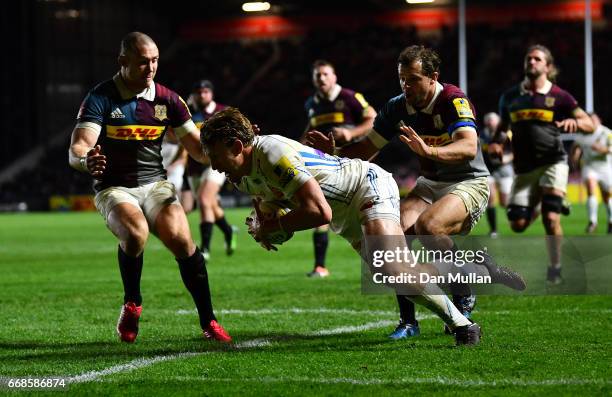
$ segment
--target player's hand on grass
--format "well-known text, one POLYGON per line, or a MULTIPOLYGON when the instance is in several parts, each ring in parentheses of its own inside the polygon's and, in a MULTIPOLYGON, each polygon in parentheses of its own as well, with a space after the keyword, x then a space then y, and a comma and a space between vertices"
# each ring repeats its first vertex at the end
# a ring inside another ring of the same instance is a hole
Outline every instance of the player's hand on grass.
POLYGON ((101 145, 96 145, 95 147, 89 150, 87 154, 87 158, 86 162, 88 171, 93 177, 97 179, 101 179, 104 173, 106 166, 106 156, 101 153, 101 145))
POLYGON ((578 131, 578 123, 576 119, 574 118, 568 118, 561 121, 556 121, 555 123, 557 127, 561 128, 564 132, 569 133, 574 133, 578 131))
POLYGON ((327 135, 317 130, 313 130, 306 133, 306 143, 307 145, 331 155, 333 155, 335 150, 335 141, 334 136, 331 132, 327 135))

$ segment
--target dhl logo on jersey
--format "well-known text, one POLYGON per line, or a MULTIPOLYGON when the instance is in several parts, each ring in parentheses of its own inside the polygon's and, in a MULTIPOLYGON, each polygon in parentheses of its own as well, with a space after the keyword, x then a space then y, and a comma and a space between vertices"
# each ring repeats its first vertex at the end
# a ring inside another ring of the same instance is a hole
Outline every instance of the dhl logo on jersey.
POLYGON ((552 122, 553 118, 554 112, 550 110, 540 109, 522 109, 510 113, 511 122, 517 122, 531 120, 537 120, 545 122, 552 122))
POLYGON ((344 122, 344 114, 340 112, 330 113, 324 114, 317 116, 311 118, 311 127, 316 127, 325 124, 336 123, 340 124, 344 122))
POLYGON ((108 138, 120 140, 156 140, 162 135, 166 127, 164 126, 132 125, 117 126, 107 125, 106 128, 108 138))
POLYGON ((452 139, 448 133, 444 133, 443 135, 437 136, 420 135, 421 139, 429 146, 443 146, 452 142, 452 139))

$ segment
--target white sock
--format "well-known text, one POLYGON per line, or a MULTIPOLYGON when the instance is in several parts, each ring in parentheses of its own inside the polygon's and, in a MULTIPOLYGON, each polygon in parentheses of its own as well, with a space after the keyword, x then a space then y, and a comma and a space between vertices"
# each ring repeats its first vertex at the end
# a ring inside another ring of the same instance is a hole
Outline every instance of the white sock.
POLYGON ((587 203, 586 204, 588 213, 589 221, 594 224, 597 224, 597 210, 598 206, 597 199, 594 195, 590 195, 587 199, 587 203))
POLYGON ((462 315, 448 297, 437 286, 436 288, 440 291, 433 294, 425 292, 430 289, 428 285, 422 295, 414 296, 410 296, 409 299, 416 303, 426 307, 437 315, 453 330, 456 328, 461 326, 470 325, 471 323, 466 317, 462 315))
POLYGON ((612 224, 612 197, 608 199, 606 206, 608 217, 608 223, 611 224, 612 224))

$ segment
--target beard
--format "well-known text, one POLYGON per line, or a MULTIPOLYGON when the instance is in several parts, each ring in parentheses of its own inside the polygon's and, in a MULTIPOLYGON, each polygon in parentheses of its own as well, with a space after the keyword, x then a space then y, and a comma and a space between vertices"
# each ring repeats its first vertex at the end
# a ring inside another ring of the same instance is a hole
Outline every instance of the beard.
POLYGON ((529 68, 525 68, 524 73, 526 77, 532 80, 534 80, 540 77, 540 76, 545 73, 534 68, 528 67, 529 68))

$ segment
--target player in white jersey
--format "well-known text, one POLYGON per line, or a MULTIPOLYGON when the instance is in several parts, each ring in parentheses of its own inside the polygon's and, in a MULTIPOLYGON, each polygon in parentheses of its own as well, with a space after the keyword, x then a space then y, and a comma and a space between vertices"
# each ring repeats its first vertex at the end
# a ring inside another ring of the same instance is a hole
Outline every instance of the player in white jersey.
POLYGON ((591 117, 596 130, 592 134, 586 135, 578 134, 572 149, 572 161, 577 165, 582 155, 582 180, 586 187, 588 196, 587 201, 587 209, 589 220, 586 230, 587 233, 594 233, 597 228, 597 223, 598 204, 595 192, 598 185, 600 189, 602 200, 607 210, 608 234, 612 234, 612 200, 611 196, 612 182, 612 130, 602 124, 600 119, 597 114, 593 113, 591 117))
POLYGON ((181 146, 173 133, 167 133, 164 137, 161 150, 162 159, 162 163, 167 175, 167 180, 175 186, 177 193, 181 192, 183 183, 183 176, 187 159, 186 158, 187 153, 184 149, 182 145, 181 146))
MULTIPOLYGON (((374 164, 357 159, 348 159, 329 155, 279 135, 255 136, 250 121, 235 108, 228 108, 212 116, 201 128, 201 141, 214 168, 225 173, 238 189, 249 194, 257 200, 281 202, 292 210, 285 215, 269 219, 259 218, 259 224, 251 229, 250 233, 266 248, 276 250, 273 244, 277 235, 290 236, 296 231, 309 229, 329 223, 332 230, 348 240, 358 252, 364 244, 362 255, 368 259, 371 247, 363 241, 365 236, 382 239, 382 247, 389 251, 406 248, 406 244, 400 224, 399 213, 399 194, 397 185, 390 174, 374 164)), ((455 332, 457 344, 477 344, 480 338, 480 327, 463 316, 436 284, 418 282, 392 285, 397 290, 402 290, 404 295, 411 295, 410 299, 428 308, 441 317, 455 332)), ((389 275, 425 273, 430 274, 440 274, 439 270, 431 264, 416 264, 412 267, 403 264, 396 260, 390 260, 381 271, 389 275)), ((509 277, 516 281, 517 275, 500 268, 490 269, 477 265, 499 281, 507 284, 509 277)), ((519 280, 523 289, 525 284, 518 275, 519 280)))

